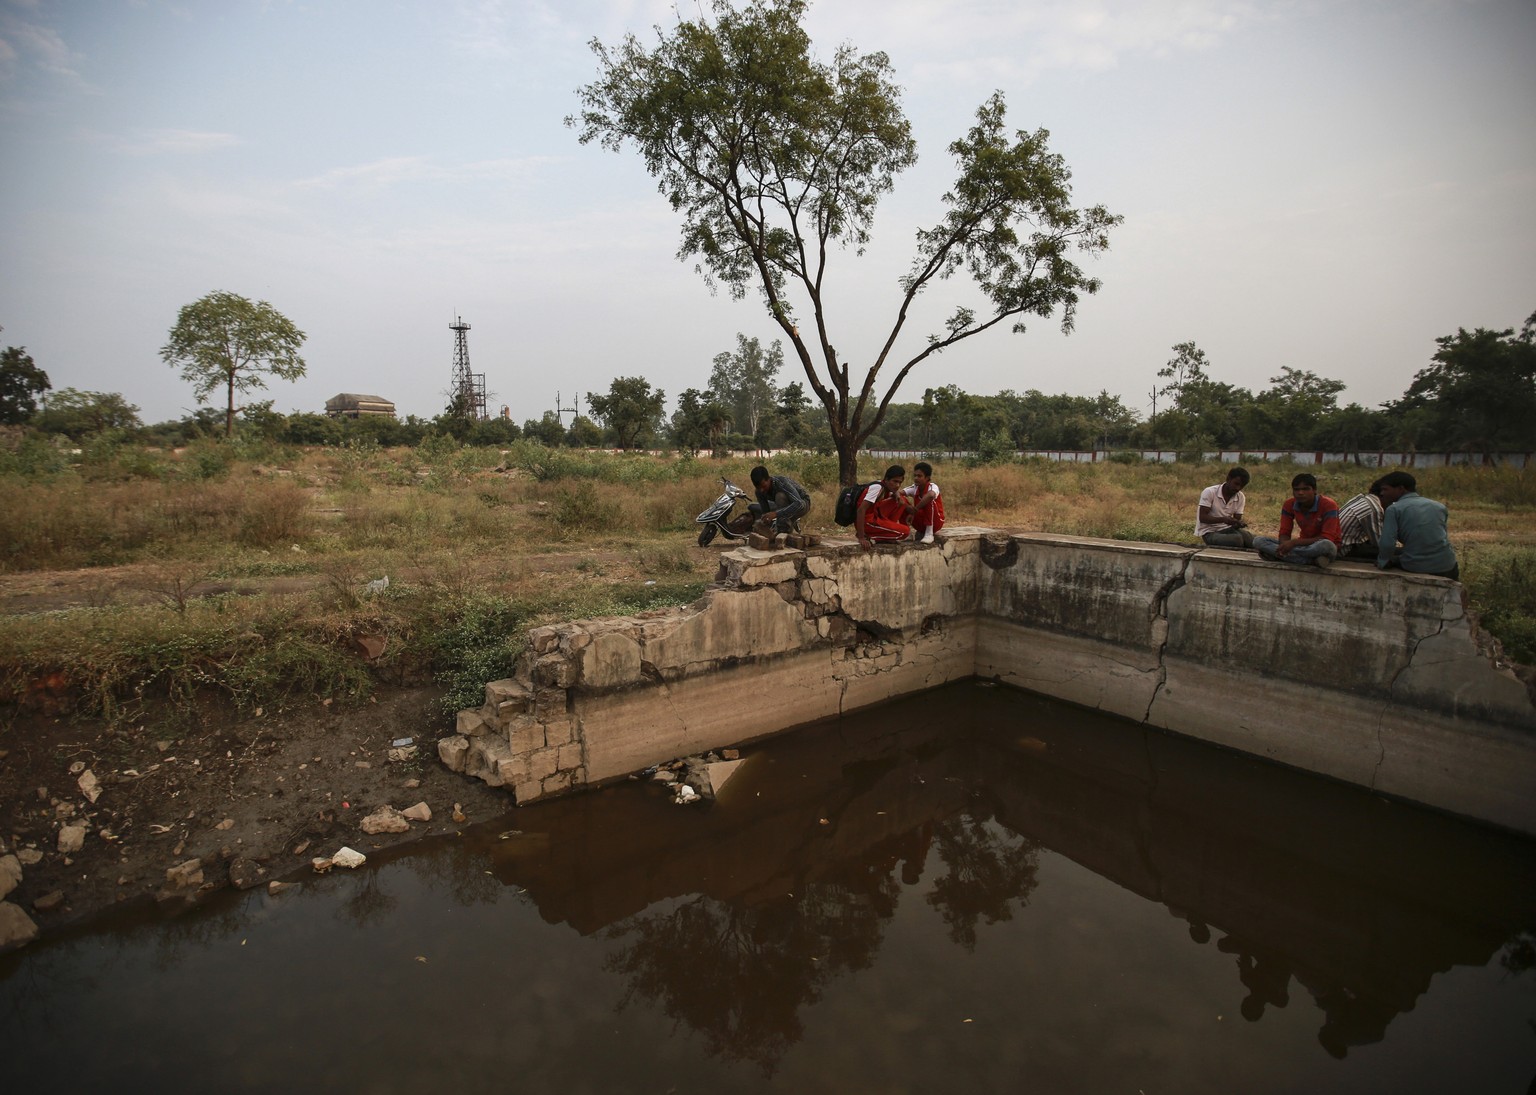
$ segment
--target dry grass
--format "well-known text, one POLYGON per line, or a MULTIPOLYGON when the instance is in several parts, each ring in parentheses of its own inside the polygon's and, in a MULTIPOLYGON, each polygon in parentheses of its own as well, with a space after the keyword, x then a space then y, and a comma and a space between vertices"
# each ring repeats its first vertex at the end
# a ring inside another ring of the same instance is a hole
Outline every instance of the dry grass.
MULTIPOLYGON (((513 633, 534 620, 620 611, 691 598, 714 574, 716 552, 694 548, 694 515, 716 497, 722 475, 745 487, 752 461, 619 456, 538 449, 468 450, 448 444, 396 451, 367 448, 262 453, 259 463, 215 448, 189 457, 115 450, 111 466, 0 473, 0 574, 52 571, 47 583, 75 591, 67 614, 10 616, 0 646, 0 673, 13 691, 30 675, 69 666, 77 684, 97 696, 214 683, 251 702, 296 680, 350 694, 367 685, 346 642, 361 629, 381 629, 391 637, 390 658, 423 660, 461 687, 512 656, 513 633), (269 584, 268 597, 207 597, 211 578, 269 584), (153 579, 131 587, 114 579, 114 569, 131 567, 153 579), (389 575, 392 583, 383 595, 366 594, 367 582, 389 575)), ((1218 466, 1028 463, 990 467, 938 466, 950 523, 1134 540, 1192 543, 1197 492, 1223 476, 1218 466)), ((1453 534, 1475 602, 1512 635, 1530 633, 1536 605, 1524 606, 1536 557, 1536 473, 1456 467, 1420 473, 1421 492, 1451 505, 1453 534)), ((769 462, 808 485, 815 499, 807 526, 834 534, 835 461, 805 454, 769 462)), ((1260 530, 1275 524, 1295 467, 1252 465, 1249 519, 1260 530)), ((1323 491, 1342 502, 1380 473, 1332 465, 1315 471, 1323 491)), ((884 464, 860 469, 866 479, 880 474, 884 464)))

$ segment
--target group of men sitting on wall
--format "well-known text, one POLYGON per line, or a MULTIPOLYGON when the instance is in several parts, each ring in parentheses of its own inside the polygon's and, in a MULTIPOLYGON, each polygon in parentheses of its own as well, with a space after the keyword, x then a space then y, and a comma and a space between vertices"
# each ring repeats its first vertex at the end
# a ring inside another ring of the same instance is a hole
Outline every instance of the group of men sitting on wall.
MULTIPOLYGON (((882 479, 864 488, 857 504, 853 522, 861 549, 871 551, 875 543, 907 540, 932 544, 936 532, 944 528, 945 516, 940 489, 932 478, 932 466, 924 460, 914 464, 914 484, 904 487, 905 469, 899 465, 890 465, 882 479)), ((748 508, 760 518, 772 518, 775 533, 789 533, 797 520, 809 511, 810 496, 803 486, 788 476, 770 474, 766 467, 758 466, 749 472, 757 498, 748 508)))
POLYGON ((1282 504, 1278 536, 1253 536, 1244 517, 1246 502, 1243 489, 1252 478, 1246 470, 1238 466, 1229 471, 1225 481, 1202 490, 1197 509, 1196 535, 1209 546, 1255 549, 1262 557, 1274 561, 1327 568, 1338 558, 1374 559, 1377 568, 1399 567, 1404 571, 1458 579, 1459 565, 1447 535, 1447 507, 1417 494, 1415 476, 1399 470, 1386 474, 1340 507, 1333 499, 1319 492, 1315 476, 1304 472, 1292 477, 1292 497, 1282 504))
MULTIPOLYGON (((1254 549, 1268 560, 1327 568, 1338 558, 1374 559, 1378 568, 1398 567, 1405 571, 1459 579, 1459 566, 1448 536, 1446 506, 1418 495, 1415 476, 1403 471, 1388 472, 1342 506, 1319 492, 1316 477, 1306 472, 1292 477, 1292 496, 1282 504, 1277 536, 1253 536, 1245 517, 1246 499, 1243 490, 1252 478, 1246 469, 1234 466, 1223 481, 1203 490, 1198 501, 1196 535, 1208 546, 1254 549)), ((914 465, 914 484, 904 487, 905 468, 892 464, 882 479, 863 488, 853 521, 860 547, 869 552, 875 544, 910 540, 930 544, 945 522, 943 498, 927 461, 914 465)), ((777 533, 788 533, 810 509, 810 495, 796 480, 757 466, 749 473, 758 499, 748 507, 759 517, 771 520, 777 533)))

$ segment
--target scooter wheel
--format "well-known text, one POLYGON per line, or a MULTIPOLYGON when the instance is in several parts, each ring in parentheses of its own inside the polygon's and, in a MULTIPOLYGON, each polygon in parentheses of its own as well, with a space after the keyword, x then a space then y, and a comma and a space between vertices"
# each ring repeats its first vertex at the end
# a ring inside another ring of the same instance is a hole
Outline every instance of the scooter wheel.
POLYGON ((712 523, 703 528, 699 534, 697 540, 698 546, 705 547, 711 543, 716 534, 716 526, 712 523))

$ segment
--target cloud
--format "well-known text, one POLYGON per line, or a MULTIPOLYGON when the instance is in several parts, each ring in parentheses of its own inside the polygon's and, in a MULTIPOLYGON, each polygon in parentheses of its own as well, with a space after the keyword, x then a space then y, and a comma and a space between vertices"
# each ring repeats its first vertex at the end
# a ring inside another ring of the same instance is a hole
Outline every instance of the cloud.
POLYGON ((347 188, 384 188, 402 184, 426 182, 522 182, 536 174, 539 168, 558 161, 552 157, 502 158, 470 162, 454 166, 441 165, 421 156, 386 157, 366 163, 334 168, 316 176, 296 181, 293 185, 297 190, 333 190, 347 188))
POLYGON ((81 58, 66 43, 61 35, 53 28, 20 16, 16 9, 26 5, 8 5, 10 10, 0 10, 0 81, 7 82, 26 79, 36 74, 52 77, 83 89, 89 86, 76 68, 81 58))
MULTIPOLYGON (((1261 6, 1254 0, 1089 0, 1056 0, 1020 5, 1002 0, 970 0, 952 5, 944 19, 934 19, 933 5, 925 0, 898 0, 881 8, 878 19, 870 20, 873 11, 859 15, 856 7, 827 6, 812 11, 812 23, 822 23, 837 40, 849 39, 862 49, 879 48, 889 52, 900 71, 902 54, 940 56, 919 68, 925 79, 965 82, 1031 81, 1053 72, 1105 72, 1135 54, 1161 56, 1214 48, 1243 25, 1272 17, 1287 4, 1261 6), (1007 53, 989 52, 989 43, 1006 44, 1007 53), (988 28, 982 40, 974 37, 978 26, 988 28)), ((825 33, 817 40, 827 46, 825 33)))
POLYGON ((132 137, 122 138, 119 142, 120 151, 130 155, 143 156, 170 154, 197 154, 238 145, 243 142, 235 135, 226 133, 175 129, 148 130, 132 137))

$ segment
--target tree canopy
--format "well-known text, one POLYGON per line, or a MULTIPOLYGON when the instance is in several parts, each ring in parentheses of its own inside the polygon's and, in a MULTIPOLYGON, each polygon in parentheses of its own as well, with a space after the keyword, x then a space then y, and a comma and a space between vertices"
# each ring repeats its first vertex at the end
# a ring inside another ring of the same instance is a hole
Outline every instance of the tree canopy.
POLYGON ((614 379, 607 394, 587 393, 588 407, 613 435, 616 447, 626 449, 639 447, 649 440, 659 425, 664 409, 665 399, 664 392, 659 389, 653 392, 648 381, 641 377, 620 377, 614 379))
POLYGON ((757 338, 738 333, 736 352, 725 351, 715 356, 710 381, 710 391, 715 402, 730 409, 733 420, 760 448, 765 441, 764 432, 774 408, 776 394, 774 381, 783 364, 783 346, 777 339, 766 352, 757 338))
POLYGON ((48 401, 47 407, 34 419, 36 427, 47 433, 64 435, 76 441, 111 430, 130 430, 140 426, 139 407, 129 403, 121 394, 79 390, 67 387, 55 392, 48 401))
POLYGON ((593 41, 600 76, 579 92, 583 110, 567 123, 580 128, 580 138, 617 151, 633 144, 682 221, 679 258, 697 260, 707 282, 725 284, 738 299, 754 288, 791 346, 812 392, 825 409, 845 483, 854 481, 858 449, 879 426, 907 373, 929 357, 1008 320, 1020 332, 1025 316, 1059 317, 1064 331, 1072 329, 1080 296, 1100 287, 1070 257, 1102 252, 1119 218, 1100 206, 1079 210, 1071 206, 1070 173, 1061 157, 1048 151, 1046 130, 1008 132, 1001 92, 981 104, 971 131, 950 145, 958 176, 943 200, 948 209, 931 228, 918 230, 912 267, 897 280, 892 323, 880 343, 838 354, 825 304, 833 249, 866 245, 878 202, 917 154, 887 55, 839 47, 829 62, 815 58, 803 26, 805 0, 754 0, 741 9, 713 0, 713 18, 682 19, 649 50, 632 34, 611 48, 593 41), (937 282, 962 272, 972 283, 973 301, 897 350, 918 297, 937 282))
POLYGON ((1419 413, 1428 420, 1429 428, 1450 447, 1491 449, 1536 447, 1536 312, 1526 320, 1518 336, 1513 329, 1498 331, 1482 328, 1439 337, 1431 365, 1418 372, 1397 409, 1409 414, 1419 413))
POLYGON ((263 376, 270 375, 289 381, 305 376, 306 366, 298 351, 307 336, 266 301, 255 302, 234 293, 215 291, 181 309, 160 356, 168 365, 181 368, 182 378, 193 385, 196 400, 203 403, 214 390, 222 386, 227 392, 226 435, 234 433, 235 392, 267 387, 263 376))
POLYGON ((0 355, 0 424, 17 425, 27 422, 37 413, 37 398, 52 388, 47 374, 37 366, 24 347, 8 347, 0 355))

